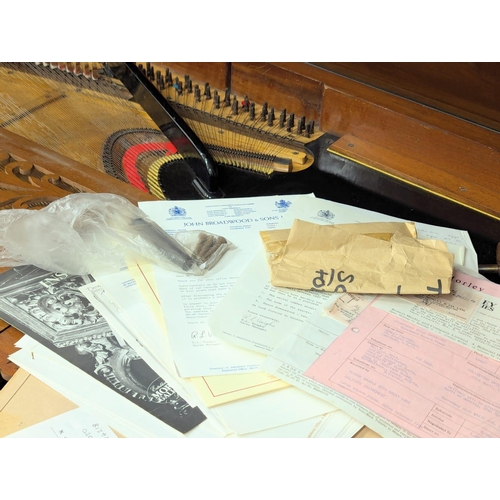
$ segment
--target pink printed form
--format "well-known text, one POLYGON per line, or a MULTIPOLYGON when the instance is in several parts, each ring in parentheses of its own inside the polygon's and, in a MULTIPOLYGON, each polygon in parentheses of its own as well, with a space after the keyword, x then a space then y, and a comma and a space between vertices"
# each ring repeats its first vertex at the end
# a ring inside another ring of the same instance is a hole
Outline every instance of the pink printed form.
POLYGON ((355 400, 381 416, 419 437, 500 437, 500 363, 370 305, 348 327, 306 371, 305 375, 355 400))

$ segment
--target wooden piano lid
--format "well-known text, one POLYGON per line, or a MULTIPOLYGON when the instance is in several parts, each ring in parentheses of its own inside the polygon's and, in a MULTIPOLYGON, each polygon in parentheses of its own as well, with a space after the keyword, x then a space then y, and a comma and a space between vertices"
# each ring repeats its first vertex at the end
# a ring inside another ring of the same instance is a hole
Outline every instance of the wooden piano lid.
POLYGON ((430 206, 429 213, 446 213, 448 225, 467 230, 480 229, 483 236, 494 241, 500 239, 500 207, 497 194, 500 190, 500 63, 495 63, 268 63, 173 63, 154 63, 156 69, 169 69, 181 75, 191 74, 192 79, 212 83, 215 89, 230 85, 232 94, 246 96, 258 103, 267 102, 274 107, 314 121, 316 130, 334 136, 327 150, 352 162, 331 172, 338 177, 392 198, 396 196, 416 209, 425 208, 430 199, 440 199, 439 208, 430 206), (468 227, 460 226, 467 212, 473 213, 468 227))

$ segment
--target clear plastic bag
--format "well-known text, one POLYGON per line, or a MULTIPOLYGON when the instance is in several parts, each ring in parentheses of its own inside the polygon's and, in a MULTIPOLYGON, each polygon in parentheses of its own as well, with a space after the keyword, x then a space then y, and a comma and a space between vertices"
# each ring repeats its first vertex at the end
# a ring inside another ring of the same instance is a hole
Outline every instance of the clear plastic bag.
POLYGON ((202 231, 182 231, 178 238, 170 236, 141 210, 124 198, 113 194, 76 193, 57 200, 40 210, 13 209, 0 211, 0 267, 9 267, 30 264, 49 271, 78 275, 116 271, 139 256, 172 271, 202 276, 217 263, 225 252, 231 247, 231 243, 219 236, 202 231))

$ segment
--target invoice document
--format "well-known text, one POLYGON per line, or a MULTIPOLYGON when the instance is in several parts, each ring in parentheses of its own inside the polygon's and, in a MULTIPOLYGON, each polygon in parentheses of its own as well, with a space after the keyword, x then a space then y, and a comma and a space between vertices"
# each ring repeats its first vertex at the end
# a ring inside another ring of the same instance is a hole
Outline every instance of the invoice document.
POLYGON ((452 279, 452 293, 447 296, 415 296, 411 298, 379 296, 364 310, 305 372, 307 377, 359 402, 369 409, 419 437, 500 437, 500 286, 488 281, 457 270, 452 279))

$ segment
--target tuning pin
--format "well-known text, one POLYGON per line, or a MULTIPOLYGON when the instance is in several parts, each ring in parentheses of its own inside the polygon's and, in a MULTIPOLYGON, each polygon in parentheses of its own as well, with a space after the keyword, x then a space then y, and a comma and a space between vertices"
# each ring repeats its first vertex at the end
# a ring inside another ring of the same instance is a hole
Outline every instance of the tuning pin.
POLYGON ((293 127, 294 127, 294 114, 292 113, 288 116, 287 123, 287 132, 291 132, 293 127))
POLYGON ((251 102, 249 106, 249 117, 252 122, 255 118, 255 103, 251 102))
POLYGON ((283 128, 285 124, 286 116, 286 109, 283 109, 280 114, 279 123, 280 128, 283 128))
POLYGON ((314 120, 310 120, 308 124, 311 136, 312 135, 314 134, 314 120))
POLYGON ((265 121, 268 113, 268 106, 267 102, 264 102, 262 108, 261 113, 261 117, 262 121, 265 121))
POLYGON ((211 91, 209 83, 205 83, 204 90, 204 94, 206 99, 208 100, 212 98, 211 91))
POLYGON ((297 134, 299 134, 299 135, 304 131, 305 127, 305 118, 304 116, 300 118, 297 125, 297 134))
POLYGON ((308 122, 305 127, 305 135, 308 139, 310 137, 311 133, 311 124, 312 123, 308 122))
POLYGON ((167 68, 165 72, 165 76, 166 86, 169 87, 173 86, 172 73, 170 72, 168 68, 167 68))
POLYGON ((178 77, 176 77, 174 82, 173 87, 177 92, 179 96, 182 95, 183 91, 183 85, 181 81, 179 81, 178 77))
POLYGON ((200 102, 201 100, 201 92, 198 84, 197 83, 194 87, 194 94, 195 102, 200 102))
POLYGON ((249 111, 249 107, 250 103, 248 99, 248 96, 245 95, 245 96, 241 104, 242 104, 242 107, 243 111, 247 112, 249 111))
POLYGON ((160 74, 159 81, 158 85, 160 90, 164 90, 165 88, 165 82, 163 74, 160 74))
POLYGON ((233 98, 231 109, 231 110, 234 115, 238 115, 238 101, 236 95, 234 95, 233 98))
POLYGON ((271 108, 269 113, 268 116, 267 122, 268 126, 272 126, 274 121, 275 115, 274 108, 271 108))
POLYGON ((230 106, 231 104, 229 89, 226 88, 225 90, 224 101, 224 106, 230 106))
POLYGON ((214 93, 214 103, 215 109, 220 109, 220 96, 217 90, 215 90, 214 93))

